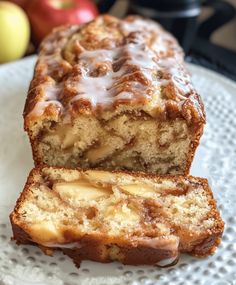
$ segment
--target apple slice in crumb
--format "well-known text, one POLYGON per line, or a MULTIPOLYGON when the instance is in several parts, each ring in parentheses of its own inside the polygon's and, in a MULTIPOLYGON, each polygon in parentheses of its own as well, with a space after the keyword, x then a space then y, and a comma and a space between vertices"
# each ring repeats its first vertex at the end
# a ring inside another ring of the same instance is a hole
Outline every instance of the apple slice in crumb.
POLYGON ((29 232, 30 236, 34 236, 33 242, 39 242, 42 244, 49 243, 47 242, 52 242, 59 239, 57 238, 61 236, 60 230, 57 227, 53 222, 54 221, 42 221, 38 223, 30 226, 29 232))
POLYGON ((108 197, 108 196, 113 193, 107 188, 98 188, 86 181, 76 181, 72 182, 60 182, 54 183, 53 188, 54 191, 58 193, 61 197, 63 199, 69 199, 88 200, 95 199, 106 196, 108 197))
POLYGON ((153 196, 158 194, 158 192, 152 185, 137 183, 136 184, 122 185, 120 187, 123 191, 129 194, 135 195, 147 198, 152 198, 153 196))
POLYGON ((115 174, 107 172, 108 171, 96 170, 87 170, 83 172, 84 177, 87 181, 87 179, 92 183, 109 184, 113 184, 116 180, 116 178, 115 174))

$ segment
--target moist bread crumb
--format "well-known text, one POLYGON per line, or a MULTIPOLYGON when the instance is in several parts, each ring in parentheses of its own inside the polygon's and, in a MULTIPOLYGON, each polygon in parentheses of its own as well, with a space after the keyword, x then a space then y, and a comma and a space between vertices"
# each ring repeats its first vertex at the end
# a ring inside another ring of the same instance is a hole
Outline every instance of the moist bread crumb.
POLYGON ((14 239, 21 244, 34 244, 43 249, 45 253, 51 255, 55 249, 59 249, 72 258, 77 266, 85 259, 103 262, 119 261, 125 264, 156 264, 160 266, 166 266, 177 262, 179 253, 184 252, 201 257, 213 254, 220 241, 224 228, 224 224, 217 209, 215 201, 206 179, 189 176, 158 176, 141 173, 133 173, 117 171, 89 170, 76 170, 48 167, 40 167, 32 170, 22 193, 10 217, 12 225, 14 239))

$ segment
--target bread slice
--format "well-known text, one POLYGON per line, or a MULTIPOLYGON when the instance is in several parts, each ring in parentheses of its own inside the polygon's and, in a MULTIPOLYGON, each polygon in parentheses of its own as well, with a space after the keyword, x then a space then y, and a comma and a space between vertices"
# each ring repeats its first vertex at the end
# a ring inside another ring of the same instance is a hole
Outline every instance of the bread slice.
POLYGON ((61 27, 48 36, 41 46, 38 60, 29 90, 24 112, 24 125, 31 142, 34 160, 36 165, 44 164, 72 168, 78 167, 117 170, 142 171, 157 174, 188 174, 197 147, 205 125, 205 115, 202 101, 191 83, 191 78, 185 66, 182 50, 175 39, 159 25, 153 21, 133 16, 129 16, 122 20, 108 15, 103 15, 86 24, 61 27))
POLYGON ((124 172, 109 172, 97 170, 72 170, 60 168, 42 167, 31 171, 25 187, 10 217, 12 225, 14 238, 18 243, 39 245, 48 254, 52 254, 54 249, 60 249, 74 260, 75 264, 79 266, 81 260, 87 259, 102 262, 119 261, 125 264, 146 264, 169 265, 177 262, 179 253, 186 252, 196 256, 205 256, 213 253, 221 240, 224 224, 217 209, 215 201, 206 179, 180 176, 172 177, 166 176, 162 177, 147 175, 142 173, 132 174, 124 172))

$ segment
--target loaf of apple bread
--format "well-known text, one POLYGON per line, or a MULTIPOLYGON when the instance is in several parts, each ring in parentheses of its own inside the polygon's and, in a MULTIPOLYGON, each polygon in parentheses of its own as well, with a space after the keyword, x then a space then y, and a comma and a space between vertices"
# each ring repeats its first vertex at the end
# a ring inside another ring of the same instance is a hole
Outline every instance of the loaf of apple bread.
POLYGON ((112 169, 138 171, 142 171, 159 174, 188 174, 195 151, 203 131, 205 116, 202 102, 192 85, 189 73, 186 69, 183 60, 183 52, 174 38, 154 22, 133 16, 120 20, 111 16, 104 15, 87 24, 62 27, 56 30, 46 38, 41 47, 33 78, 29 90, 24 112, 24 123, 31 142, 35 164, 46 164, 52 166, 112 169))
POLYGON ((166 266, 177 262, 179 253, 186 252, 196 256, 205 256, 213 253, 221 240, 224 224, 217 209, 215 201, 206 179, 180 176, 157 176, 140 173, 133 173, 115 171, 109 172, 101 170, 72 170, 63 168, 39 167, 32 171, 14 210, 10 216, 15 240, 21 244, 34 244, 40 246, 46 254, 52 254, 55 249, 60 249, 67 255, 79 266, 81 260, 87 259, 102 262, 119 261, 125 264, 156 264, 162 266, 166 266))

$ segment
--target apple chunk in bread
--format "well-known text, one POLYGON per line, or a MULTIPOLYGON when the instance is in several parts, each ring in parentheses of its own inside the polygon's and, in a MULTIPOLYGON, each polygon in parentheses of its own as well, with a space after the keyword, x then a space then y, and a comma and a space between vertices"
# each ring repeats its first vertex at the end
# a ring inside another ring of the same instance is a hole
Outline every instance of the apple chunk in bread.
POLYGON ((90 183, 85 181, 77 181, 73 182, 58 182, 54 184, 53 185, 53 190, 59 194, 62 199, 72 199, 87 200, 96 199, 100 197, 109 196, 110 194, 108 189, 99 188, 94 186, 90 183))

